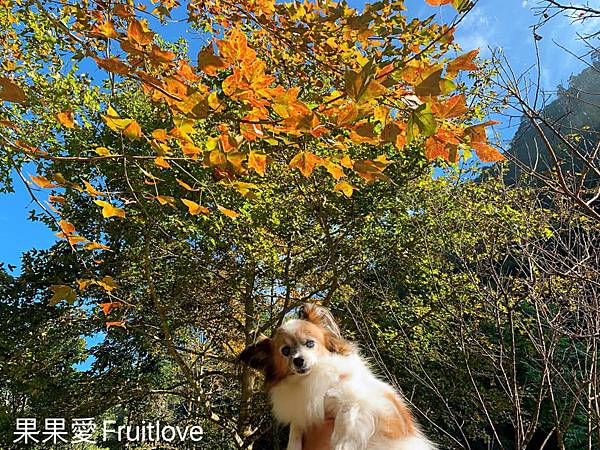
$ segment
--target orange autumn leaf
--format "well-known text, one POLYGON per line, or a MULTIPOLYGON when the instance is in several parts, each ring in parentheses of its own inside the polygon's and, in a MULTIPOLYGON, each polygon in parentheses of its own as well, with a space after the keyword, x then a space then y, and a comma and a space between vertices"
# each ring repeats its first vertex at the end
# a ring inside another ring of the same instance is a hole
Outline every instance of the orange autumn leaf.
POLYGON ((479 142, 474 142, 470 145, 475 151, 480 160, 485 163, 492 163, 502 161, 506 159, 498 150, 488 144, 479 142))
POLYGON ((153 198, 156 200, 162 205, 168 205, 172 207, 175 207, 176 201, 174 197, 163 195, 158 195, 153 198))
POLYGON ((111 328, 112 327, 121 327, 125 329, 126 329, 126 323, 123 321, 112 321, 110 322, 106 322, 105 324, 107 329, 111 328))
POLYGON ((476 49, 460 56, 448 63, 447 68, 447 76, 452 78, 461 70, 470 71, 477 70, 477 66, 474 61, 474 58, 476 58, 479 52, 479 49, 476 49))
POLYGON ((127 30, 127 36, 133 41, 142 46, 150 44, 153 40, 154 33, 151 31, 147 31, 142 24, 138 21, 134 19, 130 23, 127 30))
POLYGON ((51 188, 60 187, 60 185, 56 184, 49 180, 45 177, 40 175, 40 176, 29 175, 29 176, 35 184, 42 188, 51 188))
POLYGON ((109 250, 109 247, 103 244, 101 244, 97 242, 90 242, 86 244, 82 247, 86 250, 94 250, 98 249, 105 250, 109 250))
POLYGON ((213 76, 217 76, 217 70, 221 70, 225 69, 230 66, 224 59, 214 54, 214 49, 212 44, 210 44, 200 51, 198 55, 198 70, 204 72, 208 75, 213 76))
POLYGON ((76 230, 73 224, 63 219, 59 221, 59 226, 62 231, 67 234, 70 234, 75 232, 76 230))
POLYGON ((181 180, 176 178, 177 183, 185 189, 189 191, 195 192, 199 191, 199 189, 195 189, 185 182, 181 180))
POLYGON ((140 126, 135 120, 131 120, 131 123, 124 128, 123 133, 126 137, 132 140, 139 139, 142 135, 142 131, 140 126))
POLYGON ((109 302, 105 303, 101 303, 97 305, 102 309, 104 314, 107 315, 110 313, 111 309, 116 308, 122 307, 124 305, 120 302, 109 302))
POLYGON ((116 57, 111 57, 106 59, 98 58, 94 58, 98 66, 107 71, 121 75, 127 75, 130 71, 130 67, 121 61, 116 57))
POLYGON ((155 158, 154 162, 156 166, 160 168, 167 169, 171 167, 170 165, 164 157, 160 156, 156 158, 155 158))
POLYGON ((248 168, 254 169, 260 176, 264 176, 266 171, 267 155, 257 153, 251 150, 248 157, 248 168))
POLYGON ((113 39, 118 37, 118 34, 115 29, 114 24, 111 20, 108 20, 98 25, 94 28, 94 31, 98 33, 102 36, 106 38, 113 38, 113 39))
POLYGON ((48 199, 49 202, 56 203, 64 204, 66 201, 66 199, 62 196, 60 196, 50 195, 48 199))
POLYGON ((182 203, 187 206, 191 215, 197 215, 201 213, 204 214, 208 214, 210 213, 209 209, 193 201, 185 199, 181 199, 182 203))
POLYGON ((59 122, 60 123, 64 126, 68 128, 73 128, 75 127, 75 123, 73 117, 72 111, 68 111, 60 112, 56 114, 56 117, 59 122))
POLYGON ((219 205, 217 205, 217 209, 223 214, 230 218, 235 219, 238 217, 239 217, 239 213, 236 212, 232 210, 226 208, 219 205))
POLYGON ((460 95, 456 95, 443 102, 438 103, 434 102, 431 107, 433 112, 437 117, 442 118, 452 118, 461 116, 465 114, 468 110, 465 96, 461 94, 460 95))
POLYGON ((310 177, 313 171, 316 166, 322 163, 322 159, 310 152, 303 151, 299 153, 290 161, 289 166, 291 168, 297 168, 301 172, 304 177, 310 177))
POLYGON ((92 186, 89 182, 85 181, 84 182, 84 183, 86 190, 88 194, 94 197, 98 196, 102 196, 104 195, 103 192, 99 191, 92 186))
POLYGON ((453 2, 455 0, 426 0, 427 3, 433 6, 440 6, 449 4, 453 2))

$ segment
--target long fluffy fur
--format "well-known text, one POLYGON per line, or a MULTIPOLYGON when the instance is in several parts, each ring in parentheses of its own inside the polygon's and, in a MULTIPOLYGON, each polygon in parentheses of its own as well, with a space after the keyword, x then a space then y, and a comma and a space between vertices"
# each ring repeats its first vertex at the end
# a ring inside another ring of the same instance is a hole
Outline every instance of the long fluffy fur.
POLYGON ((301 319, 288 322, 277 331, 272 339, 264 340, 245 350, 240 358, 255 367, 265 371, 274 415, 281 423, 290 424, 290 437, 287 450, 302 450, 302 435, 328 419, 335 419, 331 444, 331 450, 431 450, 435 448, 423 435, 401 396, 388 384, 378 379, 372 372, 353 344, 343 339, 336 323, 330 313, 322 307, 308 306, 301 311, 301 319), (279 353, 282 344, 293 339, 303 342, 307 336, 318 341, 313 355, 306 351, 302 355, 311 361, 310 371, 305 375, 295 374, 285 363, 285 359, 279 353))

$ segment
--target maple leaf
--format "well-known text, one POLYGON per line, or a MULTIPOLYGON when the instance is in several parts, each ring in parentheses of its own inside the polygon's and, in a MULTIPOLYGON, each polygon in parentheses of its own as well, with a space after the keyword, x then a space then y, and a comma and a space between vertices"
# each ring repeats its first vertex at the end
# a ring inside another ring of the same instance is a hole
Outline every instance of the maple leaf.
POLYGON ((98 196, 102 196, 104 195, 103 192, 96 190, 89 182, 85 181, 84 180, 84 184, 88 193, 89 194, 94 197, 98 196))
POLYGON ((109 250, 109 247, 105 245, 101 244, 97 242, 91 242, 84 245, 83 248, 87 250, 94 250, 98 249, 105 250, 109 250))
POLYGON ((172 207, 175 207, 176 203, 176 201, 174 197, 163 195, 158 195, 154 197, 161 205, 168 205, 172 207))
POLYGON ((128 138, 132 140, 139 139, 142 135, 142 131, 140 126, 135 120, 131 119, 130 118, 131 122, 123 130, 123 134, 128 138))
POLYGON ((29 175, 29 176, 35 184, 36 184, 41 188, 51 188, 60 187, 60 185, 56 184, 49 180, 45 177, 40 175, 40 176, 29 175))
POLYGON ((230 218, 235 219, 238 217, 239 217, 239 213, 236 212, 232 210, 226 208, 219 205, 217 205, 217 209, 223 214, 230 218))
POLYGON ((302 151, 297 154, 290 162, 289 165, 290 168, 295 168, 299 169, 303 176, 309 178, 316 166, 322 163, 322 159, 310 152, 302 151))
POLYGON ((49 288, 52 290, 53 294, 49 301, 50 306, 54 306, 63 300, 67 301, 68 304, 72 304, 75 300, 77 296, 76 292, 70 286, 64 285, 53 285, 49 288))
POLYGON ((214 49, 212 44, 210 44, 200 51, 198 55, 198 70, 202 71, 211 76, 217 76, 217 70, 222 70, 228 68, 229 64, 222 58, 214 54, 214 49))
POLYGON ((0 77, 0 99, 10 102, 15 103, 24 103, 26 99, 25 93, 22 88, 7 78, 0 77))
POLYGON ((479 54, 479 49, 476 49, 460 56, 448 63, 446 72, 448 77, 452 78, 455 77, 460 70, 470 71, 477 70, 477 66, 473 60, 479 54))
POLYGON ((120 302, 109 302, 105 303, 101 303, 97 305, 103 310, 103 312, 106 316, 110 314, 111 309, 116 308, 122 307, 124 305, 120 302))
POLYGON ((150 31, 145 27, 137 20, 133 19, 130 23, 127 30, 127 36, 133 41, 142 46, 150 44, 153 40, 154 32, 150 31))
POLYGON ((349 198, 352 197, 353 192, 356 188, 356 187, 347 182, 343 181, 341 182, 340 182, 335 185, 333 190, 337 192, 337 191, 342 192, 345 196, 349 198))
POLYGON ((56 114, 56 117, 59 122, 60 123, 64 126, 68 128, 74 128, 75 124, 72 111, 68 111, 60 112, 56 114))
POLYGON ((199 191, 199 189, 195 189, 193 188, 188 184, 181 180, 176 178, 177 183, 189 191, 195 192, 199 191))
POLYGON ((248 168, 254 169, 260 176, 264 176, 266 171, 266 167, 267 157, 266 155, 257 153, 251 150, 248 156, 248 163, 247 161, 248 168))
POLYGON ((102 207, 102 213, 103 217, 107 218, 114 217, 125 218, 125 212, 123 209, 116 207, 109 203, 105 201, 99 200, 93 200, 98 206, 102 207))
POLYGON ((154 162, 156 166, 160 168, 167 169, 171 167, 170 165, 164 157, 160 156, 156 158, 155 158, 154 162))
POLYGON ((427 3, 433 6, 440 6, 450 4, 455 0, 425 0, 427 3))
POLYGON ((436 102, 432 103, 431 109, 434 114, 438 117, 444 119, 458 117, 463 115, 469 111, 466 104, 466 99, 464 95, 460 94, 461 95, 456 95, 441 103, 436 102))
POLYGON ((181 199, 182 203, 187 206, 191 215, 206 214, 210 214, 210 213, 209 209, 193 201, 186 199, 181 199))
POLYGON ((116 57, 112 57, 104 59, 95 57, 94 59, 99 67, 112 73, 115 73, 121 75, 126 75, 130 72, 131 68, 116 57))
POLYGON ((105 291, 110 292, 116 289, 118 286, 111 276, 104 276, 101 280, 94 282, 98 285, 104 289, 105 291))

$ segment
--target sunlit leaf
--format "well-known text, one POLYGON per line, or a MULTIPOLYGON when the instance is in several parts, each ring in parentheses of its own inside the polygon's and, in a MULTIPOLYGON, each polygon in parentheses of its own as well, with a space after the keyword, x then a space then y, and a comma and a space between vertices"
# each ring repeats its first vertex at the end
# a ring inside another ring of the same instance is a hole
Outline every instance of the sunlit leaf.
POLYGON ((181 199, 182 203, 187 206, 191 215, 206 214, 210 214, 210 213, 209 209, 193 201, 186 199, 181 199))
POLYGON ((116 207, 109 203, 105 201, 99 200, 93 200, 98 206, 102 207, 102 213, 103 217, 107 218, 114 217, 125 218, 125 212, 123 209, 116 207))

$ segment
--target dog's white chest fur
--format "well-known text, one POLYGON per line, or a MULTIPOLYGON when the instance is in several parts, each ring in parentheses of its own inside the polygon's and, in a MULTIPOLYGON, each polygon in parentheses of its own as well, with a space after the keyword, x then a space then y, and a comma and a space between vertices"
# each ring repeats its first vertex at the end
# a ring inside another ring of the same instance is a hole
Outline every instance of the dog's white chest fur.
POLYGON ((280 422, 291 425, 290 443, 287 449, 301 449, 301 436, 303 431, 322 422, 327 418, 335 418, 335 425, 332 443, 334 450, 431 450, 435 447, 417 430, 410 436, 387 437, 381 433, 381 418, 395 414, 394 405, 387 399, 396 395, 390 386, 376 378, 358 354, 346 356, 333 354, 319 360, 306 376, 289 376, 270 389, 270 396, 275 416, 280 422), (291 439, 296 439, 295 445, 291 439))
POLYGON ((287 378, 272 388, 270 392, 274 415, 281 422, 287 424, 291 423, 303 429, 322 422, 327 416, 334 417, 340 405, 340 398, 343 394, 342 391, 348 389, 348 385, 361 369, 363 365, 358 356, 348 356, 332 355, 323 358, 314 366, 309 374, 304 376, 295 375, 287 378))

